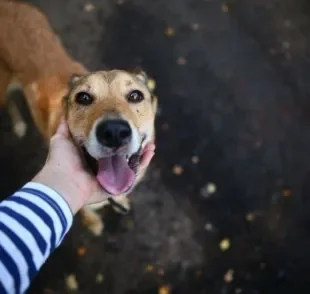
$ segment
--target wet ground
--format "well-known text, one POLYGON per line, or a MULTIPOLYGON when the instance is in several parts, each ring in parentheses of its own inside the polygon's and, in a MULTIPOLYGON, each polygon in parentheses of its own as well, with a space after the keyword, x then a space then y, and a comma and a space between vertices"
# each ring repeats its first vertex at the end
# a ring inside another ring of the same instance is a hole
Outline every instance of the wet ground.
MULTIPOLYGON (((66 276, 75 275, 78 285, 77 293, 166 294, 165 289, 177 294, 222 293, 305 293, 310 290, 310 100, 310 3, 306 0, 234 0, 227 2, 215 0, 155 0, 94 0, 91 5, 85 0, 30 1, 44 10, 70 53, 92 70, 103 68, 142 66, 156 79, 160 110, 157 121, 157 153, 146 179, 132 195, 133 209, 132 214, 122 217, 109 210, 102 213, 107 229, 101 238, 93 237, 77 218, 64 243, 48 261, 29 292, 49 294, 67 293, 66 276), (207 192, 216 185, 215 194, 207 192)), ((10 133, 10 122, 6 114, 1 112, 1 147, 0 157, 2 194, 7 195, 32 177, 44 161, 46 149, 33 127, 24 139, 19 140, 10 133)), ((21 96, 16 97, 23 107, 21 96)))

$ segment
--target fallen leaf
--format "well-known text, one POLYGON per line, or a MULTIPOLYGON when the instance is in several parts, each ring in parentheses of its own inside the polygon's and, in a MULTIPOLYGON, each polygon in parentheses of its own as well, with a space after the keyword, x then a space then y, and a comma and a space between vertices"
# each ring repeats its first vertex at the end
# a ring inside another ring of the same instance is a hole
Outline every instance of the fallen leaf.
POLYGON ((227 5, 226 4, 222 4, 221 9, 224 13, 228 13, 229 11, 229 9, 227 5))
POLYGON ((175 33, 174 29, 171 27, 167 27, 165 31, 165 35, 169 37, 173 36, 175 33))
POLYGON ((97 284, 101 284, 104 280, 104 276, 100 273, 98 273, 96 277, 96 282, 97 284))
POLYGON ((68 290, 73 291, 79 290, 78 289, 78 284, 76 278, 74 274, 70 274, 72 275, 67 276, 66 281, 66 285, 68 289, 68 290))
POLYGON ((147 84, 147 86, 150 92, 153 92, 154 91, 156 87, 156 83, 155 80, 151 79, 148 79, 147 84))
POLYGON ((245 217, 246 221, 250 222, 254 221, 255 217, 253 213, 248 213, 245 217))
POLYGON ((292 196, 292 192, 291 189, 287 188, 284 188, 282 192, 284 197, 291 197, 292 196))
POLYGON ((164 276, 165 273, 164 269, 160 268, 159 270, 158 268, 157 274, 160 276, 164 276))
POLYGON ((179 165, 175 165, 173 168, 173 172, 174 174, 180 176, 178 175, 182 175, 184 171, 183 167, 182 167, 179 165))
POLYGON ((216 193, 217 189, 216 185, 213 183, 210 182, 205 185, 205 186, 201 188, 200 193, 202 197, 207 198, 216 193))
POLYGON ((214 194, 217 190, 217 188, 215 184, 213 183, 208 183, 207 188, 207 192, 210 194, 214 194))
POLYGON ((159 289, 158 294, 169 294, 170 292, 170 287, 168 286, 161 286, 159 289))
POLYGON ((152 272, 154 269, 155 268, 151 265, 147 265, 145 268, 145 271, 148 272, 152 272))
POLYGON ((226 238, 222 240, 219 245, 221 250, 223 251, 227 251, 230 247, 230 240, 227 238, 226 238))
POLYGON ((85 247, 79 247, 77 251, 77 254, 80 256, 84 256, 86 254, 87 250, 85 247))
POLYGON ((227 283, 231 283, 233 281, 234 277, 234 271, 233 269, 229 269, 225 274, 224 277, 224 281, 227 283))

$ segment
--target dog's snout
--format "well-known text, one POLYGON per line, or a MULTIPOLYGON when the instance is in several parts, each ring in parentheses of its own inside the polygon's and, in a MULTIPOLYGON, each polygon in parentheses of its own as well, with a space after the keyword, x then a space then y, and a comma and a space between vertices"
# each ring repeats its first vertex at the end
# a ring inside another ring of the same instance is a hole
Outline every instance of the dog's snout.
POLYGON ((104 146, 111 148, 118 148, 125 145, 130 141, 132 133, 131 127, 130 127, 129 123, 123 120, 108 120, 100 123, 97 127, 96 132, 97 140, 104 146))

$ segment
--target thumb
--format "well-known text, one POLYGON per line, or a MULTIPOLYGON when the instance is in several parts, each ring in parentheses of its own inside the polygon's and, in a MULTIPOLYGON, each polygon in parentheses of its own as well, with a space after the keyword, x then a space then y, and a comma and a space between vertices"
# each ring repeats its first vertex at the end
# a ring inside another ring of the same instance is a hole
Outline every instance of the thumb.
POLYGON ((69 138, 69 131, 67 123, 65 120, 65 119, 62 118, 56 131, 55 135, 58 135, 65 138, 69 138))

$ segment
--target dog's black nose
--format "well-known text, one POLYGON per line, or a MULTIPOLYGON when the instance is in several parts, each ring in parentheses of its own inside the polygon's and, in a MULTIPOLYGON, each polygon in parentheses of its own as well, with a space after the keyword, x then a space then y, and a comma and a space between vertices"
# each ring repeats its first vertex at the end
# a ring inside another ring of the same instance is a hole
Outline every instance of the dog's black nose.
POLYGON ((130 125, 126 121, 122 120, 108 120, 102 122, 98 124, 96 131, 97 140, 103 145, 110 148, 118 148, 126 144, 130 141, 132 133, 130 125))

